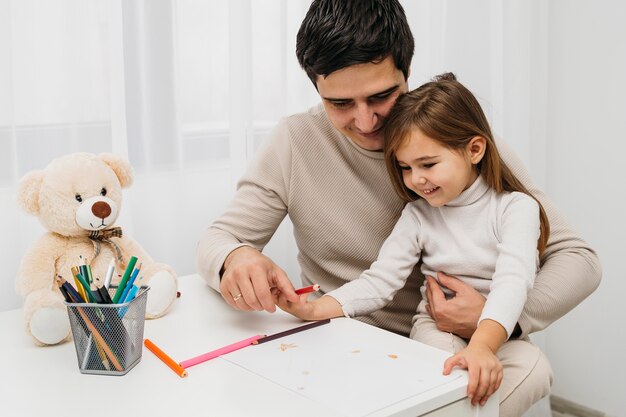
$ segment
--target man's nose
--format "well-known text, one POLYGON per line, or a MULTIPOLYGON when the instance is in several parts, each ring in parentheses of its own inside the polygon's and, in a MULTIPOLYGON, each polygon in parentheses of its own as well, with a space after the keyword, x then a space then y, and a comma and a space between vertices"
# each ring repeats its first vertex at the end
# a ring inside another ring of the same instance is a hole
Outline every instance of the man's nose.
POLYGON ((365 133, 369 133, 376 129, 378 121, 378 116, 372 107, 366 103, 356 105, 354 117, 354 121, 355 125, 361 132, 365 133))

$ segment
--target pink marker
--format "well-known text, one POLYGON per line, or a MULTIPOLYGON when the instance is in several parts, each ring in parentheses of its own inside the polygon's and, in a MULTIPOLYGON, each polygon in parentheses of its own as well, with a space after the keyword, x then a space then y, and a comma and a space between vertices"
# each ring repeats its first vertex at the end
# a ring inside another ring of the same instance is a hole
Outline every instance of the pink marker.
POLYGON ((259 339, 266 336, 264 335, 257 335, 246 339, 226 346, 190 359, 180 362, 180 366, 187 368, 209 360, 234 351, 248 346, 259 339))
POLYGON ((320 285, 319 284, 315 284, 309 286, 298 289, 295 290, 295 293, 299 295, 302 294, 314 292, 319 291, 320 287, 320 285))

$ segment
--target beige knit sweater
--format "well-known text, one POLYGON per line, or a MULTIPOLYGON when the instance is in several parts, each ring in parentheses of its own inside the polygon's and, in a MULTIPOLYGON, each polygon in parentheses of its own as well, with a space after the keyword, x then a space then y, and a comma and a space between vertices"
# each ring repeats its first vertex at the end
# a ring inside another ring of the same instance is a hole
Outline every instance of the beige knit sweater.
MULTIPOLYGON (((322 106, 318 105, 305 113, 294 115, 281 121, 261 146, 246 173, 239 182, 237 192, 227 211, 206 230, 198 244, 197 263, 198 271, 212 288, 219 290, 219 272, 228 253, 244 244, 262 250, 287 214, 291 218, 297 247, 303 285, 313 282, 320 284, 322 293, 326 293, 357 277, 377 259, 378 252, 399 217, 404 205, 394 192, 386 171, 382 153, 362 150, 332 126, 322 106)), ((585 298, 600 284, 601 269, 596 254, 567 224, 561 215, 543 193, 534 186, 522 164, 505 144, 500 142, 498 146, 504 161, 533 194, 542 202, 551 223, 551 237, 543 258, 541 268, 519 321, 523 336, 544 328, 565 314, 585 298)), ((417 265, 405 286, 386 307, 364 318, 366 322, 402 334, 409 334, 411 321, 421 297, 419 287, 423 278, 417 265)))

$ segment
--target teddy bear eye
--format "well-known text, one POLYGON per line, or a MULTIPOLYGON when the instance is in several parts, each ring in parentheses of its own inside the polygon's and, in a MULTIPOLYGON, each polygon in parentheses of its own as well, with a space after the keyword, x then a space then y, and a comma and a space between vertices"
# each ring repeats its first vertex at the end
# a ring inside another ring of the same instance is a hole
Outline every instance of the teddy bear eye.
POLYGON ((82 198, 80 194, 76 194, 75 197, 75 198, 78 202, 82 202, 82 198))
POLYGON ((107 192, 106 188, 103 187, 101 190, 100 194, 103 196, 106 196, 107 192))

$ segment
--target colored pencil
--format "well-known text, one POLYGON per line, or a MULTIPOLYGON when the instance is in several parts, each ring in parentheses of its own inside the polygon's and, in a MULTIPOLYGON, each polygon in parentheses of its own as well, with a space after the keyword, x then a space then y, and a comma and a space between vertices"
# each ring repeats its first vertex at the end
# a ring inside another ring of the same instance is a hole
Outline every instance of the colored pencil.
POLYGON ((72 302, 68 292, 67 293, 67 289, 63 286, 59 286, 60 290, 63 295, 66 302, 70 303, 72 302))
POLYGON ((140 289, 136 286, 134 284, 126 296, 123 302, 124 303, 126 303, 132 301, 136 296, 139 290, 140 289))
POLYGON ((265 336, 263 335, 257 335, 252 337, 251 337, 235 343, 226 346, 201 355, 195 357, 181 362, 180 363, 181 367, 187 368, 220 356, 234 351, 251 345, 254 342, 265 336))
POLYGON ((330 319, 324 319, 326 320, 317 321, 295 328, 278 333, 261 338, 257 340, 254 344, 259 344, 283 337, 319 326, 330 323, 330 319))
POLYGON ((295 293, 299 295, 302 294, 314 292, 319 291, 320 287, 320 285, 319 284, 315 284, 309 286, 298 289, 295 290, 295 293))
MULTIPOLYGON (((105 341, 103 337, 94 324, 89 318, 87 314, 82 310, 84 309, 80 307, 76 307, 75 311, 77 311, 81 317, 84 323, 87 327, 89 331, 93 336, 95 338, 95 342, 101 346, 105 353, 113 364, 117 371, 122 371, 123 369, 115 354, 111 350, 105 341)), ((78 303, 82 302, 78 299, 75 299, 75 294, 77 295, 79 293, 72 294, 72 292, 68 291, 70 297, 73 303, 78 303)), ((57 282, 60 286, 67 282, 60 277, 57 277, 57 282)))
POLYGON ((144 339, 144 345, 162 361, 175 372, 178 376, 182 377, 186 377, 187 373, 185 369, 166 354, 152 342, 148 339, 144 339))
POLYGON ((85 277, 89 283, 91 285, 93 282, 93 277, 90 265, 86 265, 85 268, 85 269, 87 273, 87 277, 85 277))
POLYGON ((110 286, 113 274, 115 267, 115 262, 114 258, 111 258, 109 265, 106 272, 104 283, 104 285, 107 290, 110 286))
MULTIPOLYGON (((85 352, 89 352, 91 351, 91 347, 94 345, 97 352, 100 358, 100 360, 105 370, 110 371, 111 369, 110 365, 103 348, 96 342, 93 341, 93 336, 91 333, 88 338, 87 348, 86 348, 85 352)), ((84 357, 83 363, 81 368, 86 370, 87 366, 90 357, 89 353, 87 353, 84 357)))
POLYGON ((124 290, 128 280, 132 272, 137 261, 137 259, 135 256, 131 256, 128 264, 124 274, 121 280, 113 298, 113 304, 117 304, 124 290))
POLYGON ((68 282, 60 276, 57 276, 56 280, 58 285, 63 287, 68 294, 70 298, 67 302, 74 303, 82 303, 87 302, 87 298, 83 299, 79 292, 68 282))
POLYGON ((70 268, 75 281, 76 287, 76 288, 80 294, 83 299, 86 300, 88 299, 87 295, 84 290, 77 277, 77 276, 80 272, 77 266, 74 266, 70 268))
POLYGON ((105 304, 112 304, 112 300, 110 297, 110 295, 106 288, 103 286, 99 286, 101 287, 97 287, 97 291, 105 304))
POLYGON ((142 263, 140 263, 138 267, 135 268, 127 282, 122 294, 119 299, 118 302, 120 303, 124 303, 129 292, 132 288, 135 280, 142 267, 142 263))
POLYGON ((85 279, 90 285, 92 281, 91 279, 91 275, 89 271, 89 267, 86 262, 86 258, 83 258, 82 255, 79 255, 79 270, 84 279, 85 279))
POLYGON ((83 276, 80 273, 75 276, 79 280, 87 295, 89 303, 90 302, 97 302, 96 298, 92 292, 89 285, 83 276))

